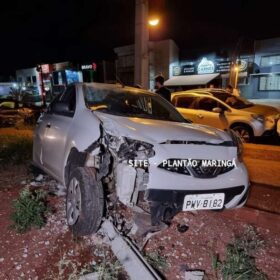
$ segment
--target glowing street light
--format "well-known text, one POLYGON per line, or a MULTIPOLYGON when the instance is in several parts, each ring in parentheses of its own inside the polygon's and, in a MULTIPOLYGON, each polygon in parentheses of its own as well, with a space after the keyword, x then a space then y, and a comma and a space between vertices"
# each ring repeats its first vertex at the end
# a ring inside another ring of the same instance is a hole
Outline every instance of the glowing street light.
POLYGON ((235 73, 236 71, 235 76, 235 82, 234 87, 236 90, 238 83, 239 69, 238 65, 237 67, 236 65, 234 68, 235 73))
POLYGON ((160 18, 153 18, 148 21, 148 22, 150 26, 157 26, 158 25, 160 20, 158 19, 160 18))

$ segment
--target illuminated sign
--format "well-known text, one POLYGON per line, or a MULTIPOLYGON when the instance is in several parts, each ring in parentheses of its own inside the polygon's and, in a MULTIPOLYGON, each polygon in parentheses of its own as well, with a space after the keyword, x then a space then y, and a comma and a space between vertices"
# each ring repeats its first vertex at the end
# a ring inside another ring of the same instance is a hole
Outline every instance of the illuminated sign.
POLYGON ((239 60, 239 70, 240 72, 248 70, 247 69, 247 61, 243 59, 239 60))
POLYGON ((215 69, 215 65, 214 65, 213 61, 209 60, 205 57, 204 56, 198 65, 197 70, 198 75, 199 74, 205 74, 214 73, 215 69))
POLYGON ((97 66, 96 63, 92 63, 92 64, 81 65, 81 70, 91 70, 96 71, 97 66))
MULTIPOLYGON (((210 60, 205 57, 198 61, 189 61, 185 63, 181 66, 174 66, 173 69, 173 76, 187 75, 204 74, 215 73, 226 74, 230 72, 231 67, 232 63, 230 60, 222 58, 218 58, 210 60)), ((247 58, 243 58, 238 61, 239 65, 239 72, 246 72, 248 69, 248 60, 247 58)))
POLYGON ((181 67, 179 66, 174 66, 173 69, 173 75, 176 76, 180 75, 181 73, 181 67))

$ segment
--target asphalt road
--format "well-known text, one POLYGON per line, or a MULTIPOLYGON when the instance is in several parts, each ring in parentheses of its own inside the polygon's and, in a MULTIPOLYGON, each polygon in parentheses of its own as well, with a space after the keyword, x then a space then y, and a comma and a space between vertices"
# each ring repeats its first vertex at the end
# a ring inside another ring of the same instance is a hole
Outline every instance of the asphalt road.
POLYGON ((269 136, 265 137, 256 137, 253 141, 254 144, 258 144, 271 145, 275 145, 280 146, 280 137, 278 136, 269 136))

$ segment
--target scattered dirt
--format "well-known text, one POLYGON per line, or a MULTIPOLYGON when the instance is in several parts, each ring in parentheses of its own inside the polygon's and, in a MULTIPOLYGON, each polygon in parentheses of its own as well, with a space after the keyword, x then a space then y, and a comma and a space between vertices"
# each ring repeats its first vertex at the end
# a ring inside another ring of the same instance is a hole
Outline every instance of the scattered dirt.
POLYGON ((11 136, 19 136, 32 137, 33 135, 33 130, 31 126, 30 129, 25 128, 27 127, 20 128, 10 127, 8 128, 0 128, 0 135, 11 136))
MULTIPOLYGON (((234 240, 234 236, 242 236, 248 225, 244 223, 222 217, 219 212, 201 211, 196 214, 186 212, 178 214, 173 221, 171 227, 153 237, 146 246, 146 252, 158 251, 161 255, 166 256, 169 264, 169 269, 165 272, 166 279, 184 279, 184 270, 204 270, 208 279, 217 279, 215 272, 212 266, 213 257, 217 255, 222 259, 225 253, 226 245, 234 240), (186 224, 189 228, 186 232, 180 233, 177 228, 177 224, 186 224)), ((280 270, 280 237, 279 233, 273 233, 268 230, 261 228, 255 228, 261 235, 265 243, 264 247, 260 249, 256 252, 256 259, 257 267, 267 275, 269 279, 279 280, 280 270)))
MULTIPOLYGON (((19 191, 23 188, 22 181, 30 179, 25 167, 16 167, 0 172, 0 194, 1 198, 0 211, 0 223, 1 227, 0 244, 0 279, 73 279, 86 265, 94 265, 102 258, 102 254, 109 254, 110 250, 106 246, 102 250, 100 237, 96 236, 74 239, 66 224, 64 197, 49 196, 49 202, 55 211, 49 214, 47 224, 41 229, 35 229, 23 234, 16 233, 11 227, 10 215, 12 211, 11 204, 12 200, 17 198, 19 191)), ((242 235, 246 229, 247 223, 239 222, 222 216, 219 212, 201 211, 196 214, 190 213, 180 213, 174 219, 171 227, 153 236, 146 245, 145 252, 156 252, 167 258, 168 268, 163 273, 167 279, 184 279, 184 270, 189 269, 196 269, 205 271, 207 279, 217 279, 212 264, 213 257, 218 254, 222 259, 225 252, 226 245, 234 240, 234 236, 242 235)), ((280 234, 264 228, 255 228, 261 235, 264 241, 264 246, 257 251, 255 256, 258 268, 264 272, 269 279, 278 280, 280 273, 280 234)))

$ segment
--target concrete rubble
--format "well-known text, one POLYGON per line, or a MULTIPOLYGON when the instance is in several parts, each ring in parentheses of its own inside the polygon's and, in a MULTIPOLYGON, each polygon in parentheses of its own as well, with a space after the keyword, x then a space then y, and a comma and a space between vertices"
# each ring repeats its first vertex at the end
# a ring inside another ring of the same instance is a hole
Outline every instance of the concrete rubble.
POLYGON ((204 274, 204 272, 202 271, 198 271, 199 270, 195 271, 187 271, 185 272, 185 276, 184 280, 203 280, 204 274))

